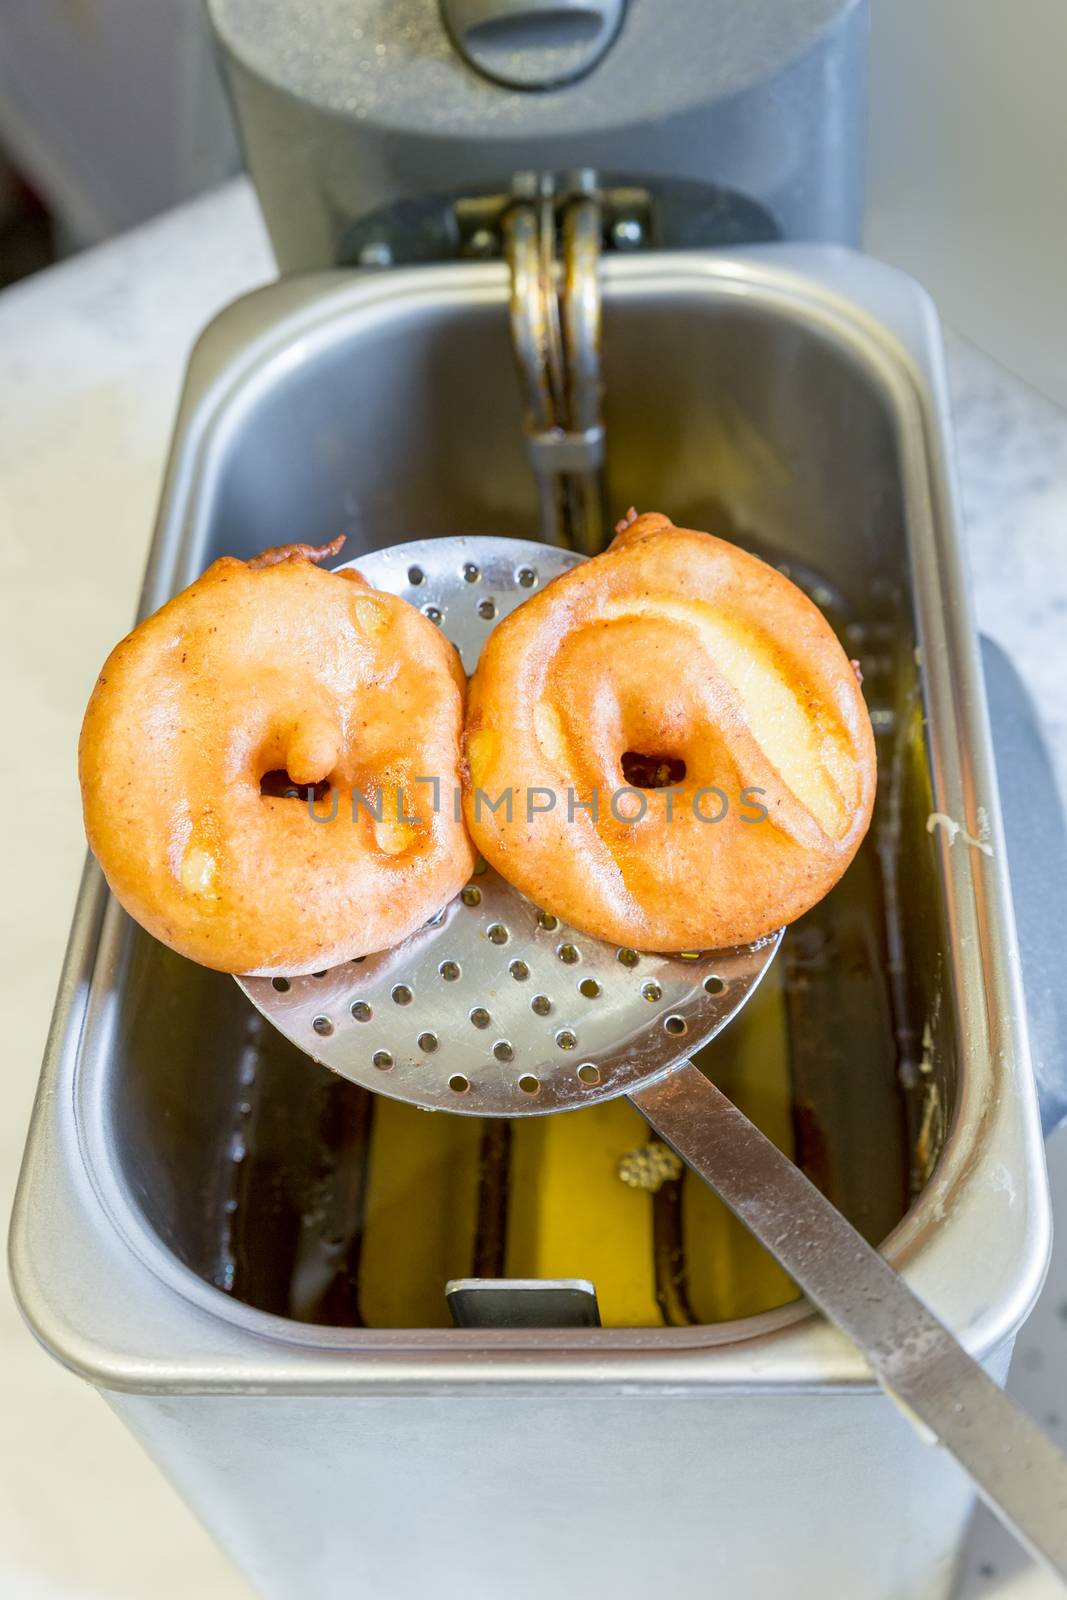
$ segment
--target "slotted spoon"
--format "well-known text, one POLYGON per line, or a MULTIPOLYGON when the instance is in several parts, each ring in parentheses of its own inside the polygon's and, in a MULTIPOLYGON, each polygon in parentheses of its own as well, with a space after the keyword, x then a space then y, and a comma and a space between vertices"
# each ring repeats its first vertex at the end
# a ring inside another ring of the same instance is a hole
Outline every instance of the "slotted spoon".
MULTIPOLYGON (((1067 1458, 1021 1413, 870 1245, 815 1187, 687 1058, 732 1020, 756 988, 781 943, 780 932, 757 945, 679 956, 654 955, 602 944, 540 911, 487 867, 425 928, 394 950, 307 977, 239 980, 247 995, 269 1021, 308 1055, 361 1087, 428 1109, 486 1116, 539 1115, 586 1106, 624 1093, 657 1132, 746 1224, 816 1306, 854 1342, 884 1386, 966 1469, 984 1499, 1030 1550, 1067 1581, 1067 1458)), ((469 674, 494 623, 546 583, 585 558, 573 552, 518 540, 447 537, 374 551, 352 563, 371 583, 420 607, 455 643, 469 674)))

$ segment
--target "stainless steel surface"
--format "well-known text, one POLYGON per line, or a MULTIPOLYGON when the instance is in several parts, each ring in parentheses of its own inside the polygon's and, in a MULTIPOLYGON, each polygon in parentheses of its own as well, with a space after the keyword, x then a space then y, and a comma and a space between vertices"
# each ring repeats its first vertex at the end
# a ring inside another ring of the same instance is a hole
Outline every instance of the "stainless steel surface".
MULTIPOLYGON (((491 868, 486 868, 432 921, 397 948, 308 977, 240 979, 239 984, 258 1009, 300 1049, 352 1083, 420 1107, 480 1116, 525 1116, 590 1105, 617 1096, 703 1045, 727 1024, 749 997, 778 949, 780 932, 756 945, 673 957, 621 949, 588 937, 535 907, 491 868)), ((471 673, 492 627, 532 593, 575 564, 580 556, 526 541, 455 536, 414 542, 366 554, 352 563, 374 586, 399 595, 438 621, 471 673)), ((460 797, 439 791, 433 802, 451 812, 460 797)))
MULTIPOLYGON (((764 1600, 752 1564, 767 1551, 766 1505, 774 1505, 774 1548, 794 1599, 944 1597, 971 1498, 952 1462, 919 1442, 848 1341, 798 1303, 727 1324, 586 1329, 478 1330, 309 1324, 216 1287, 210 1243, 229 1172, 249 1173, 257 1147, 228 1155, 247 1059, 256 1058, 262 1193, 315 1187, 311 1156, 346 1085, 304 1059, 248 1010, 233 982, 183 964, 128 924, 90 870, 81 895, 11 1233, 14 1278, 27 1318, 55 1355, 100 1387, 265 1595, 350 1594, 358 1573, 371 1594, 500 1592, 531 1600, 551 1589, 561 1542, 576 1584, 625 1597, 678 1589, 704 1570, 735 1600, 764 1600), (647 1544, 648 1466, 667 1450, 687 1466, 656 1505, 660 1545, 647 1544), (388 1544, 382 1530, 407 1523, 413 1483, 426 1486, 427 1538, 388 1544), (529 1545, 531 1503, 556 1538, 529 1545), (493 1502, 494 1518, 471 1520, 470 1505, 493 1502)), ((823 939, 783 943, 819 1036, 867 1040, 836 1079, 827 1130, 832 1193, 855 1170, 842 1202, 918 1294, 998 1380, 1044 1273, 1050 1223, 982 682, 956 533, 937 319, 909 280, 847 252, 789 247, 731 254, 612 257, 603 266, 608 504, 657 506, 831 580, 871 675, 886 780, 874 855, 855 880, 866 897, 882 880, 898 901, 891 969, 894 1002, 843 1007, 832 977, 846 953, 823 939), (933 806, 978 831, 985 810, 993 857, 925 831, 933 806), (907 1130, 917 1188, 910 1207, 899 1186, 900 1104, 915 1108, 907 1130), (849 1132, 878 1104, 880 1142, 851 1165, 849 1132)), ((152 610, 215 557, 346 528, 350 555, 434 533, 536 536, 539 518, 525 457, 507 324, 508 277, 502 263, 283 282, 232 307, 203 337, 190 369, 142 604, 152 610)), ((761 993, 722 1039, 724 1049, 753 1014, 761 993)), ((265 1253, 280 1231, 269 1221, 256 1236, 265 1253)))
POLYGON ((631 1098, 655 1129, 761 1239, 809 1297, 858 1346, 883 1384, 967 1472, 986 1502, 1045 1565, 1067 1583, 1067 1457, 1006 1396, 877 1253, 791 1162, 691 1063, 631 1092, 631 1098))
MULTIPOLYGON (((757 6, 733 0, 630 0, 615 39, 581 80, 531 92, 502 85, 467 63, 434 0, 363 0, 297 6, 294 0, 209 0, 208 7, 237 112, 245 153, 282 271, 305 271, 357 260, 367 240, 359 224, 375 214, 392 240, 393 260, 438 259, 451 252, 428 215, 419 219, 408 209, 438 192, 507 186, 513 172, 532 169, 563 173, 584 165, 621 178, 690 179, 717 186, 715 227, 696 242, 736 244, 774 236, 853 242, 859 237, 862 199, 867 19, 866 0, 806 0, 757 6)), ((512 50, 508 56, 516 72, 530 66, 531 56, 512 50)), ((483 8, 505 9, 505 0, 478 0, 483 8)), ((599 0, 590 0, 591 16, 609 9, 599 0)))
MULTIPOLYGON (((897 958, 931 1034, 893 1038, 898 1068, 916 1081, 933 1170, 885 1249, 972 1350, 990 1352, 1012 1333, 1040 1284, 1049 1239, 1046 1197, 976 647, 954 540, 936 323, 926 301, 904 277, 848 253, 778 248, 729 257, 627 258, 605 263, 605 350, 614 452, 608 471, 613 503, 669 504, 680 521, 731 528, 748 543, 776 535, 784 561, 816 560, 875 627, 880 609, 893 625, 875 646, 894 652, 886 734, 900 745, 884 838, 892 867, 906 885, 897 958), (978 827, 977 805, 987 809, 995 855, 952 848, 924 826, 931 804, 978 827), (927 709, 926 740, 913 739, 920 690, 927 709), (638 404, 617 374, 644 373, 638 404), (1012 1174, 1011 1206, 991 1172, 1012 1174), (969 1260, 979 1248, 986 1268, 977 1279, 969 1260)), ((432 529, 530 532, 538 525, 523 454, 506 327, 507 271, 473 264, 355 281, 346 276, 278 285, 238 303, 207 332, 193 360, 142 606, 152 610, 215 557, 347 525, 356 552, 432 529)), ((69 1297, 98 1218, 79 1173, 160 1277, 218 1317, 251 1327, 263 1320, 178 1266, 175 1222, 165 1246, 163 1199, 199 1190, 188 1163, 212 1148, 211 1039, 241 1038, 240 1011, 226 1012, 212 976, 178 962, 103 903, 97 875, 89 871, 23 1189, 42 1184, 67 1198, 69 1228, 37 1234, 44 1215, 20 1206, 15 1242, 43 1336, 88 1370, 115 1371, 94 1349, 127 1351, 126 1383, 146 1381, 137 1350, 159 1351, 155 1324, 112 1319, 109 1296, 69 1297), (79 1162, 70 1168, 49 1130, 59 1106, 75 1117, 79 1162), (190 1123, 175 1125, 169 1087, 188 1082, 190 1123)), ((730 1330, 603 1330, 596 1360, 606 1375, 610 1348, 655 1350, 682 1340, 689 1381, 856 1382, 865 1370, 845 1344, 790 1308, 730 1330), (747 1337, 776 1334, 775 1374, 745 1353, 747 1337)), ((203 1341, 192 1335, 172 1374, 211 1387, 228 1382, 226 1360, 198 1368, 203 1341)), ((383 1336, 318 1331, 311 1340, 347 1347, 348 1381, 369 1370, 359 1351, 383 1336)), ((308 1344, 307 1331, 267 1317, 273 1337, 308 1344)), ((270 1371, 297 1371, 273 1349, 270 1371)), ((566 1367, 551 1356, 545 1377, 566 1367)))
POLYGON ((593 187, 593 174, 587 174, 587 194, 571 199, 563 212, 563 280, 561 296, 561 316, 566 363, 566 425, 569 435, 581 448, 582 468, 573 471, 569 479, 571 544, 588 554, 595 554, 608 540, 610 529, 603 503, 602 479, 605 445, 602 415, 600 269, 602 209, 593 187))
POLYGON ((559 474, 535 455, 535 440, 550 439, 555 420, 556 402, 552 389, 550 353, 550 311, 554 306, 554 292, 543 255, 542 230, 537 199, 511 207, 504 216, 502 230, 505 256, 510 274, 510 327, 524 404, 524 424, 531 451, 531 462, 539 496, 541 536, 548 544, 567 544, 564 487, 559 474))
POLYGON ((498 222, 511 279, 510 312, 512 336, 523 397, 527 446, 541 505, 541 535, 545 542, 594 554, 603 547, 608 531, 603 506, 601 478, 604 456, 604 429, 601 414, 599 260, 604 212, 594 173, 581 171, 557 187, 551 174, 520 174, 515 181, 515 195, 498 222))
POLYGON ((499 1280, 479 1279, 452 1280, 446 1286, 445 1292, 457 1327, 476 1328, 556 1329, 571 1327, 597 1327, 601 1323, 594 1284, 584 1280, 521 1280, 512 1278, 499 1280))

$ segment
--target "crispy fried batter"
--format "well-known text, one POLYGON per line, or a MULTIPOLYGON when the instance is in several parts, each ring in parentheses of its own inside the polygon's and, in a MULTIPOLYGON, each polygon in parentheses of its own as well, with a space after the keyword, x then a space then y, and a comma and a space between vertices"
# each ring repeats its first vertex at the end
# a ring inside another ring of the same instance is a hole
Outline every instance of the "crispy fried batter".
POLYGON ((675 526, 663 515, 627 515, 607 552, 561 576, 503 620, 488 641, 470 688, 465 736, 466 814, 475 843, 489 862, 536 903, 589 934, 624 945, 663 951, 716 948, 757 939, 794 920, 826 894, 848 866, 869 825, 876 781, 874 737, 855 671, 823 616, 799 589, 774 569, 721 539, 675 526), (508 789, 512 805, 489 808, 508 789))
POLYGON ((399 597, 376 591, 351 571, 335 576, 314 563, 341 550, 337 539, 322 548, 290 545, 245 562, 225 557, 120 643, 104 667, 85 714, 79 757, 86 835, 115 895, 131 915, 163 942, 201 964, 224 971, 277 975, 312 971, 395 945, 455 895, 473 867, 473 854, 464 828, 417 778, 435 774, 446 786, 456 783, 466 682, 455 649, 426 617, 399 597))

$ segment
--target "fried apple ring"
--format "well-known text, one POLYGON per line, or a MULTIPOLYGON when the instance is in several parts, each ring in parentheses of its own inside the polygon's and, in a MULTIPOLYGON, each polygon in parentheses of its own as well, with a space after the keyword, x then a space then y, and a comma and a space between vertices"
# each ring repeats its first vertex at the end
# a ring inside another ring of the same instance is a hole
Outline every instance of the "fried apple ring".
POLYGON ((270 551, 248 563, 226 557, 137 628, 113 650, 93 690, 80 736, 79 765, 87 837, 115 896, 135 919, 165 944, 204 966, 230 972, 271 976, 311 972, 397 944, 439 910, 465 883, 475 860, 465 831, 428 781, 456 784, 466 682, 456 651, 430 620, 401 598, 373 590, 357 572, 328 573, 314 564, 341 548, 339 541, 319 549, 297 545, 270 551))
POLYGON ((464 806, 471 834, 487 861, 534 902, 585 933, 625 946, 657 951, 707 950, 754 941, 793 921, 825 895, 846 869, 869 826, 877 778, 873 733, 855 671, 821 612, 791 581, 765 563, 712 535, 675 527, 664 515, 630 516, 606 552, 558 577, 504 620, 488 639, 470 687, 465 735, 464 806))

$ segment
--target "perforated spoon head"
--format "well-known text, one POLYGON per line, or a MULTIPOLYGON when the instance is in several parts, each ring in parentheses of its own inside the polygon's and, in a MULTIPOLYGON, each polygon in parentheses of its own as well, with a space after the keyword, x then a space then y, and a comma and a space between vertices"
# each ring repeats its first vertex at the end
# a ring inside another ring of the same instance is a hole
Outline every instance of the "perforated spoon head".
MULTIPOLYGON (((454 901, 402 945, 309 977, 238 979, 246 994, 269 1021, 309 1056, 361 1087, 428 1109, 483 1116, 535 1115, 587 1105, 633 1091, 691 1055, 730 1022, 753 992, 777 951, 781 931, 753 945, 681 955, 656 955, 610 945, 578 932, 535 906, 489 867, 482 867, 454 901)), ((429 615, 455 644, 470 674, 493 625, 537 590, 584 558, 572 552, 521 540, 442 537, 370 553, 351 563, 376 587, 403 597, 429 615)))

